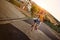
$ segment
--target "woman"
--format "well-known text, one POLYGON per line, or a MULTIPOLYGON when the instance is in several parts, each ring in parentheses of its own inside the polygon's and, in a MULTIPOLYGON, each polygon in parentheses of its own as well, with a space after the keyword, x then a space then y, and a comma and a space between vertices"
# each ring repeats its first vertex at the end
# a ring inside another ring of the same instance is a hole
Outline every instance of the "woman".
POLYGON ((32 26, 32 30, 30 31, 34 30, 37 30, 40 24, 40 22, 39 15, 35 15, 34 19, 33 17, 34 23, 32 26))

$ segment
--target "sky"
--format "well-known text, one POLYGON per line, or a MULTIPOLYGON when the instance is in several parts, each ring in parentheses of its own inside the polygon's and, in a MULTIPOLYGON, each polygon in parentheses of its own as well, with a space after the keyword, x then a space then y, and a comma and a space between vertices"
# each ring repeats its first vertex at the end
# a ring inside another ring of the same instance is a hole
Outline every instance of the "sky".
POLYGON ((33 1, 38 5, 46 10, 52 15, 60 22, 60 0, 31 0, 33 1))

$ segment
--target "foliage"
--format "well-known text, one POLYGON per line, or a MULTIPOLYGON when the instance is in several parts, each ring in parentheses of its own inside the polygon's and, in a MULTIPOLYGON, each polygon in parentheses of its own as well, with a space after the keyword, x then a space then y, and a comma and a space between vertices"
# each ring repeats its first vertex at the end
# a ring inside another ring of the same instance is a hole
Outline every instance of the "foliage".
POLYGON ((50 21, 47 20, 43 22, 50 26, 54 31, 55 29, 55 31, 60 33, 60 25, 53 25, 50 21))
POLYGON ((36 5, 38 4, 32 4, 31 12, 32 14, 30 15, 35 16, 34 14, 38 12, 39 10, 38 6, 36 5))

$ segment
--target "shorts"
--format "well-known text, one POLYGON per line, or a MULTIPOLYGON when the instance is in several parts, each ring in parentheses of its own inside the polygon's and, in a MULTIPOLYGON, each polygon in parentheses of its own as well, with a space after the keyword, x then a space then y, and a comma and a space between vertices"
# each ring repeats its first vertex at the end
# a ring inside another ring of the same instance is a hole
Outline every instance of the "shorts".
POLYGON ((40 24, 40 21, 37 19, 35 19, 34 22, 38 24, 40 24))

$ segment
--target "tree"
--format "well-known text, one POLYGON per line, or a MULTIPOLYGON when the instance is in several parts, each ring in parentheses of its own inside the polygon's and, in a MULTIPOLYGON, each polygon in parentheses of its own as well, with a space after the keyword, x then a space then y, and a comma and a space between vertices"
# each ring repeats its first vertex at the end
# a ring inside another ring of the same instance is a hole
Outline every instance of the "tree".
POLYGON ((36 5, 38 4, 33 3, 31 9, 31 15, 34 17, 37 12, 38 14, 38 12, 40 8, 36 5))

